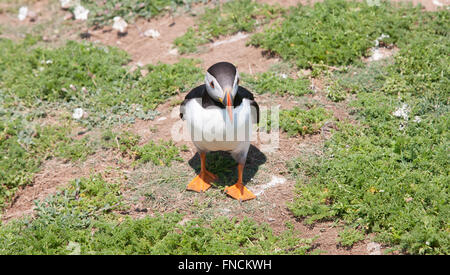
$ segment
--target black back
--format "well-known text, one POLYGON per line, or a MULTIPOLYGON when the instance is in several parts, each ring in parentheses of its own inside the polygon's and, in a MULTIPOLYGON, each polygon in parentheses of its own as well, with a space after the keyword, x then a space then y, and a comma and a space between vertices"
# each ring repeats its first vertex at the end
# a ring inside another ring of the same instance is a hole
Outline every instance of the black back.
MULTIPOLYGON (((225 109, 226 107, 221 103, 213 100, 209 95, 206 89, 206 85, 202 84, 189 92, 186 96, 184 100, 181 104, 180 117, 183 118, 183 113, 184 107, 189 100, 193 99, 197 99, 202 98, 202 107, 207 108, 211 106, 216 106, 225 109)), ((251 106, 255 107, 256 111, 257 119, 257 123, 259 123, 259 118, 260 116, 259 111, 259 107, 254 98, 253 94, 244 87, 238 86, 238 90, 236 95, 234 99, 234 106, 239 106, 244 98, 245 98, 251 101, 250 104, 251 106)))

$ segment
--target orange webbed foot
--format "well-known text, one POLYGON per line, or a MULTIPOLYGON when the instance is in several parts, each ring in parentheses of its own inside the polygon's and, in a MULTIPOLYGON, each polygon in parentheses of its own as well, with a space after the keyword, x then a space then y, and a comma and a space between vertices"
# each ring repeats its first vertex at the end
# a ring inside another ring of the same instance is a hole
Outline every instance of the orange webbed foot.
POLYGON ((195 177, 187 186, 187 190, 189 190, 199 192, 204 192, 211 187, 210 183, 216 180, 217 180, 217 176, 208 171, 203 171, 205 172, 200 172, 200 174, 195 177))
POLYGON ((250 200, 256 198, 256 196, 240 182, 237 182, 237 183, 231 186, 229 186, 225 188, 225 192, 230 196, 237 200, 242 201, 250 200))

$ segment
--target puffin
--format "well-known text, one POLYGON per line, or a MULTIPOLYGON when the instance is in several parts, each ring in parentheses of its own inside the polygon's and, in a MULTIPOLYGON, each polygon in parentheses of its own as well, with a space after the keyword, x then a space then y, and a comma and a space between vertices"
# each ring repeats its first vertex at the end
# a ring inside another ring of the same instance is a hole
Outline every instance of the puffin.
POLYGON ((234 199, 241 201, 254 199, 255 195, 243 185, 243 172, 249 149, 252 132, 252 125, 259 122, 259 107, 254 98, 253 94, 245 88, 239 85, 240 78, 237 68, 229 62, 219 62, 208 68, 205 77, 205 83, 192 89, 186 96, 180 107, 180 117, 187 122, 187 129, 200 157, 201 165, 200 173, 187 185, 187 190, 199 192, 205 192, 218 177, 206 169, 206 156, 207 152, 220 151, 229 152, 237 162, 238 178, 236 184, 225 187, 225 192, 234 199))

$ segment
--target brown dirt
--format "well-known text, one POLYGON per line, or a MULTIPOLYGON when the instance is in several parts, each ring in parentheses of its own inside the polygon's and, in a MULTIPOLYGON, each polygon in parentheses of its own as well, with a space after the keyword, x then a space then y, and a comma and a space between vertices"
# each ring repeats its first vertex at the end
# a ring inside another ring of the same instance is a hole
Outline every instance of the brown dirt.
POLYGON ((40 172, 36 173, 33 180, 33 184, 27 186, 16 193, 15 197, 9 206, 5 209, 1 218, 3 222, 8 222, 9 220, 33 213, 34 205, 34 200, 42 200, 46 197, 56 192, 67 184, 72 180, 83 177, 88 177, 99 172, 105 180, 115 180, 121 178, 123 172, 127 170, 128 166, 124 163, 118 161, 119 159, 116 153, 112 152, 101 151, 91 156, 85 161, 79 163, 65 162, 59 159, 52 159, 45 162, 41 167, 40 172))

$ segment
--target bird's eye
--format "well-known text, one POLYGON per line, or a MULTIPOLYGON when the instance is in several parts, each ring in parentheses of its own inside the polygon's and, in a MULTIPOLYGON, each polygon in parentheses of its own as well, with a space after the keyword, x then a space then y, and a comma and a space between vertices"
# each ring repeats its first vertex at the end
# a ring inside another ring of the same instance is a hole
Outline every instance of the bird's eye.
POLYGON ((214 88, 214 84, 212 80, 210 83, 210 85, 213 89, 214 88))

